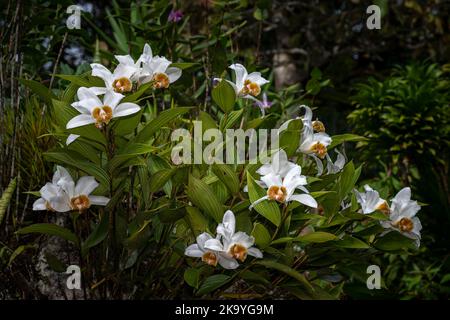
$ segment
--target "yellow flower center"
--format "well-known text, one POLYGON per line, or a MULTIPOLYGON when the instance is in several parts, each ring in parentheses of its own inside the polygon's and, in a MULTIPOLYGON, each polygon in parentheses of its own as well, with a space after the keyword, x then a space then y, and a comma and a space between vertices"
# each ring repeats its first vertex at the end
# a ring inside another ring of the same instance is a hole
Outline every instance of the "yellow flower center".
POLYGON ((55 212, 55 209, 53 209, 48 201, 45 201, 45 205, 47 210, 50 211, 55 212))
POLYGON ((208 251, 209 252, 205 252, 202 257, 202 261, 206 263, 215 267, 217 264, 218 260, 216 254, 212 252, 208 251))
POLYGON ((410 232, 413 230, 414 226, 414 224, 411 219, 404 217, 394 224, 394 226, 398 228, 401 231, 406 232, 410 232))
POLYGON ((316 142, 311 148, 310 150, 318 156, 319 158, 324 159, 326 154, 327 154, 327 150, 326 146, 319 142, 316 142))
POLYGON ((132 91, 132 83, 129 78, 124 77, 122 77, 115 80, 114 81, 112 85, 115 92, 121 93, 128 92, 132 91))
POLYGON ((72 198, 70 202, 71 202, 71 207, 73 210, 77 210, 80 212, 81 212, 89 208, 90 206, 90 202, 89 198, 85 195, 79 195, 79 196, 72 198))
POLYGON ((113 85, 113 87, 114 91, 120 93, 129 92, 133 89, 133 85, 131 82, 131 80, 125 77, 124 77, 114 80, 113 85))
POLYGON ((247 256, 247 248, 246 248, 240 244, 235 244, 231 246, 229 250, 229 254, 234 258, 241 261, 242 262, 244 262, 247 256))
POLYGON ((102 128, 103 124, 107 125, 111 119, 113 115, 112 108, 108 106, 102 106, 100 107, 96 107, 92 112, 92 117, 96 120, 96 124, 95 124, 97 128, 102 128))
POLYGON ((390 213, 390 209, 386 201, 383 202, 383 203, 379 205, 376 209, 382 212, 387 215, 390 213))
POLYGON ((287 195, 287 191, 285 187, 284 186, 278 187, 280 186, 272 186, 268 189, 267 194, 267 195, 270 200, 274 200, 281 203, 285 202, 287 195))
POLYGON ((165 73, 157 73, 153 76, 153 80, 152 78, 153 82, 154 80, 153 87, 157 89, 164 88, 168 88, 170 84, 170 81, 168 77, 165 73))
POLYGON ((325 127, 323 123, 321 121, 317 120, 312 122, 313 130, 317 132, 325 132, 325 127))
POLYGON ((259 85, 249 80, 245 80, 244 85, 244 86, 241 91, 242 94, 245 95, 249 94, 255 97, 259 95, 261 91, 261 89, 259 85))

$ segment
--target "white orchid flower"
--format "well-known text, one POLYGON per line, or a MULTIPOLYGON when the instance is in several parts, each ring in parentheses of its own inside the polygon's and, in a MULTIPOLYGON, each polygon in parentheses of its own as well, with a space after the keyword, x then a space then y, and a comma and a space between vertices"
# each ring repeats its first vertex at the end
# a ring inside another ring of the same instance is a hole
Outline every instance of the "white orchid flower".
POLYGON ((328 153, 326 154, 327 164, 327 174, 333 174, 337 173, 342 170, 345 165, 346 161, 345 157, 342 153, 337 150, 336 149, 337 157, 337 158, 335 162, 334 163, 328 153))
POLYGON ((80 135, 74 134, 69 134, 69 135, 66 140, 66 144, 67 146, 71 144, 73 142, 80 137, 80 135))
POLYGON ((391 201, 391 205, 389 221, 382 221, 380 222, 383 227, 396 230, 410 238, 416 240, 416 245, 420 247, 420 242, 421 236, 420 232, 422 228, 421 222, 416 215, 420 208, 417 201, 411 200, 411 189, 407 187, 399 191, 395 197, 391 201))
POLYGON ((124 56, 117 56, 115 57, 121 60, 126 63, 119 63, 113 72, 112 72, 104 66, 98 63, 91 64, 92 71, 92 75, 99 77, 104 81, 106 87, 94 87, 97 94, 104 94, 108 91, 113 91, 119 93, 124 93, 131 92, 133 88, 133 81, 136 75, 139 71, 139 67, 134 62, 132 58, 128 56, 129 59, 124 56))
POLYGON ((174 82, 180 78, 182 74, 182 69, 175 67, 169 67, 173 63, 164 57, 155 56, 150 59, 143 61, 142 71, 140 75, 140 82, 145 83, 153 81, 153 87, 157 89, 164 88, 168 88, 170 84, 174 82))
POLYGON ((205 232, 201 234, 197 237, 197 243, 191 245, 186 248, 185 253, 186 256, 201 258, 204 263, 214 266, 220 265, 226 269, 236 269, 239 265, 236 260, 225 255, 221 252, 205 248, 205 243, 209 240, 214 239, 211 235, 205 232))
POLYGON ((304 130, 302 134, 302 142, 299 148, 300 152, 310 155, 314 155, 320 158, 320 159, 324 159, 327 153, 327 147, 331 144, 332 140, 330 136, 323 132, 318 133, 314 133, 308 130, 304 130))
POLYGON ((223 222, 218 225, 217 230, 217 234, 221 236, 222 243, 219 239, 211 238, 205 242, 205 248, 219 252, 225 255, 230 261, 234 261, 238 260, 244 262, 248 254, 257 258, 262 258, 263 254, 260 250, 253 246, 255 241, 254 237, 248 235, 244 232, 235 232, 236 221, 232 210, 225 211, 223 218, 223 222))
POLYGON ((60 166, 57 166, 57 169, 54 174, 51 182, 46 183, 40 190, 41 198, 37 199, 33 204, 33 210, 45 210, 59 212, 66 212, 71 210, 68 195, 64 191, 61 186, 66 180, 71 179, 70 175, 66 169, 60 166))
POLYGON ((374 212, 378 210, 386 214, 388 214, 390 210, 387 201, 381 198, 380 197, 378 192, 370 187, 369 185, 364 185, 365 193, 361 193, 356 190, 355 189, 355 193, 357 201, 361 206, 362 210, 364 214, 369 214, 374 212))
POLYGON ((142 70, 141 64, 150 61, 153 57, 151 48, 147 43, 144 46, 143 52, 136 63, 130 55, 116 55, 115 57, 119 62, 119 63, 113 72, 101 64, 95 63, 91 64, 92 71, 92 75, 99 77, 105 81, 105 87, 94 87, 96 94, 104 94, 108 91, 112 90, 119 93, 124 93, 131 92, 133 88, 133 83, 139 80, 142 70))
POLYGON ((64 180, 60 182, 61 187, 67 195, 69 200, 69 205, 72 210, 76 210, 82 212, 88 209, 92 205, 98 205, 105 206, 109 202, 109 198, 102 196, 95 196, 90 194, 100 185, 93 176, 84 176, 79 179, 76 184, 70 175, 64 178, 64 180))
MULTIPOLYGON (((228 67, 235 71, 235 82, 230 81, 226 80, 235 90, 236 96, 254 100, 255 102, 261 102, 255 98, 261 93, 261 86, 269 82, 269 81, 262 77, 260 72, 253 72, 249 74, 244 66, 240 64, 233 64, 228 67)), ((213 80, 221 81, 222 80, 217 78, 213 80)))
POLYGON ((262 176, 270 174, 279 175, 284 178, 290 170, 298 166, 298 165, 294 163, 289 161, 286 153, 282 148, 280 150, 273 154, 270 162, 263 165, 255 172, 262 176))
POLYGON ((266 200, 273 200, 281 203, 285 203, 293 201, 299 202, 310 207, 317 208, 318 205, 315 199, 310 195, 306 193, 302 194, 294 194, 297 188, 307 193, 307 189, 303 186, 307 184, 305 176, 301 175, 301 166, 296 166, 289 171, 283 179, 280 175, 270 174, 260 177, 267 187, 267 195, 255 201, 250 207, 250 209, 259 203, 266 200))
POLYGON ((77 93, 79 101, 72 103, 73 107, 78 110, 81 114, 74 117, 67 123, 66 128, 69 129, 90 124, 95 124, 97 128, 101 128, 109 123, 112 118, 123 117, 137 112, 141 109, 137 104, 128 102, 124 103, 119 103, 125 95, 111 91, 107 91, 103 98, 102 102, 94 91, 89 88, 82 87, 78 89, 77 93))
POLYGON ((332 140, 330 136, 325 133, 325 129, 323 124, 319 121, 312 121, 312 111, 307 105, 303 105, 299 107, 305 109, 305 114, 302 118, 304 126, 302 131, 302 135, 300 144, 299 151, 305 154, 311 155, 315 155, 321 159, 324 159, 327 153, 327 147, 331 144, 332 140), (317 131, 317 133, 313 132, 317 131))

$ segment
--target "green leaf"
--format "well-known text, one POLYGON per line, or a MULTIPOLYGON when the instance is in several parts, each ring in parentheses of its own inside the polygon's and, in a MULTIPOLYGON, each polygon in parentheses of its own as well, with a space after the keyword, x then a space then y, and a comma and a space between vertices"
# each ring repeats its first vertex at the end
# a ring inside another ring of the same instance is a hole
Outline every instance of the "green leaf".
POLYGON ((94 76, 90 76, 89 73, 86 73, 82 75, 73 75, 59 74, 55 74, 56 77, 69 81, 73 84, 77 85, 79 87, 102 87, 104 86, 104 82, 101 78, 94 76))
POLYGON ((274 261, 268 260, 261 260, 263 261, 258 261, 257 264, 273 269, 280 271, 286 274, 299 281, 304 287, 310 291, 314 291, 314 290, 311 284, 306 278, 306 277, 297 271, 288 266, 274 261))
POLYGON ((370 247, 367 243, 357 238, 349 236, 347 236, 342 239, 343 240, 336 240, 333 244, 336 246, 344 248, 350 248, 361 249, 365 249, 370 247))
POLYGON ((241 118, 244 112, 244 109, 239 109, 241 110, 232 111, 225 115, 224 116, 222 119, 220 126, 222 131, 233 127, 241 118))
POLYGON ((322 77, 322 73, 320 69, 316 67, 311 71, 311 76, 313 79, 320 80, 322 77))
POLYGON ((332 139, 332 141, 329 147, 327 148, 330 150, 338 145, 343 143, 344 142, 350 142, 367 141, 368 139, 362 136, 361 136, 354 134, 342 134, 340 135, 336 135, 331 137, 332 139))
MULTIPOLYGON (((147 162, 147 166, 151 174, 154 174, 159 171, 163 169, 172 169, 172 168, 167 162, 165 159, 159 156, 151 154, 148 158, 147 162)), ((163 188, 164 192, 170 197, 172 192, 172 182, 170 178, 164 185, 163 188)), ((176 167, 179 168, 181 167, 176 167)))
POLYGON ((97 245, 103 241, 106 237, 108 233, 109 221, 109 215, 106 211, 102 217, 99 224, 97 225, 93 231, 83 243, 82 246, 81 253, 82 251, 82 256, 86 256, 86 253, 87 255, 89 249, 97 245))
POLYGON ((226 81, 222 79, 217 86, 213 88, 212 92, 212 96, 213 100, 220 108, 223 112, 227 113, 233 110, 235 104, 236 98, 236 94, 234 88, 226 81))
POLYGON ((341 200, 343 200, 346 196, 353 188, 356 181, 354 180, 355 172, 355 168, 352 161, 349 161, 345 166, 341 174, 337 185, 336 186, 336 190, 338 193, 340 201, 341 200))
POLYGON ((185 216, 185 220, 186 220, 195 236, 197 236, 208 229, 208 222, 207 220, 197 208, 188 206, 186 209, 187 215, 185 216))
POLYGON ((271 237, 269 232, 263 224, 259 223, 255 223, 252 231, 251 234, 255 239, 255 241, 256 245, 263 248, 269 245, 271 241, 271 237))
POLYGON ((240 185, 238 177, 237 177, 235 172, 231 167, 230 165, 222 164, 213 164, 212 166, 212 170, 217 177, 218 177, 220 181, 222 181, 231 193, 233 195, 239 192, 240 190, 239 184, 240 185))
POLYGON ((8 186, 5 191, 4 191, 0 200, 0 226, 2 222, 3 221, 6 210, 8 207, 13 194, 16 187, 17 178, 13 178, 10 182, 8 186))
POLYGON ((197 292, 197 295, 203 295, 211 292, 221 287, 231 280, 231 277, 227 275, 222 274, 218 274, 216 275, 212 275, 205 279, 200 288, 197 292))
POLYGON ((51 152, 43 153, 44 157, 48 159, 53 162, 66 164, 79 169, 95 177, 99 182, 105 186, 109 186, 110 180, 107 173, 104 169, 97 165, 80 157, 78 153, 69 151, 70 150, 65 150, 61 152, 51 152))
POLYGON ((32 248, 36 248, 32 245, 22 245, 18 247, 17 247, 11 255, 8 262, 8 267, 11 266, 12 262, 21 254, 27 249, 32 248))
POLYGON ((209 113, 202 111, 199 112, 198 121, 199 119, 202 123, 202 133, 209 129, 217 129, 217 124, 215 120, 213 119, 209 113))
POLYGON ((124 244, 127 248, 131 249, 135 249, 143 242, 147 241, 147 237, 149 236, 149 226, 151 222, 151 220, 145 220, 140 228, 133 232, 129 237, 124 240, 124 244))
POLYGON ((303 123, 301 119, 290 120, 287 128, 281 132, 280 136, 280 140, 279 144, 281 148, 285 150, 288 156, 294 155, 297 150, 299 146, 300 142, 301 131, 303 127, 303 123))
MULTIPOLYGON (((255 206, 254 209, 260 214, 273 223, 277 228, 281 222, 281 214, 280 210, 278 206, 275 202, 271 201, 263 201, 255 206)), ((255 202, 257 200, 267 195, 266 191, 258 185, 251 175, 247 171, 247 176, 248 192, 251 203, 255 202)))
POLYGON ((187 195, 189 199, 205 213, 211 216, 217 223, 221 222, 224 212, 222 206, 218 200, 212 189, 204 182, 190 175, 189 180, 187 191, 187 195))
POLYGON ((415 241, 409 238, 404 236, 400 233, 396 231, 391 231, 382 237, 376 240, 373 246, 379 250, 388 251, 394 251, 412 249, 418 249, 415 245, 415 241))
POLYGON ((147 91, 152 88, 153 83, 151 82, 149 82, 142 85, 134 92, 126 96, 122 101, 123 102, 135 102, 147 91))
POLYGON ((66 271, 66 267, 56 256, 51 253, 47 251, 45 253, 45 257, 46 261, 50 267, 53 271, 61 273, 66 271))
POLYGON ((168 208, 167 207, 162 209, 157 213, 159 218, 162 223, 174 223, 183 218, 186 214, 186 207, 168 208))
POLYGON ((16 231, 16 234, 21 234, 38 233, 50 235, 59 237, 78 245, 78 240, 76 235, 69 230, 60 226, 54 224, 44 223, 40 223, 38 224, 34 224, 23 228, 16 231))
POLYGON ((199 285, 200 277, 200 270, 195 268, 189 268, 185 270, 184 275, 184 279, 187 284, 192 287, 197 289, 199 285))
POLYGON ((147 142, 152 136, 154 134, 163 126, 191 110, 191 107, 177 107, 179 108, 174 108, 166 110, 162 112, 154 119, 149 122, 138 134, 135 139, 135 142, 147 142))
POLYGON ((114 172, 119 166, 128 160, 142 154, 147 154, 155 151, 157 148, 147 144, 139 143, 129 143, 125 148, 125 149, 121 151, 109 161, 109 168, 110 172, 114 172))
POLYGON ((199 63, 180 62, 176 63, 173 63, 169 66, 179 68, 183 70, 189 69, 194 67, 198 67, 202 65, 199 63))
POLYGON ((169 180, 172 177, 176 170, 176 168, 171 168, 173 169, 163 169, 157 172, 151 176, 150 180, 149 191, 151 192, 155 192, 161 189, 169 180))
POLYGON ((333 234, 325 232, 317 231, 319 232, 312 232, 308 234, 295 238, 297 242, 298 241, 312 243, 321 243, 333 240, 335 240, 337 237, 333 234))
POLYGON ((138 126, 140 123, 141 118, 143 111, 142 107, 141 110, 133 114, 115 119, 114 120, 114 132, 116 136, 124 136, 129 134, 135 130, 138 126))
POLYGON ((52 99, 57 99, 57 98, 50 89, 46 87, 42 84, 36 81, 32 80, 20 79, 20 83, 26 86, 32 90, 32 91, 40 96, 45 100, 47 104, 51 105, 52 103, 52 99))

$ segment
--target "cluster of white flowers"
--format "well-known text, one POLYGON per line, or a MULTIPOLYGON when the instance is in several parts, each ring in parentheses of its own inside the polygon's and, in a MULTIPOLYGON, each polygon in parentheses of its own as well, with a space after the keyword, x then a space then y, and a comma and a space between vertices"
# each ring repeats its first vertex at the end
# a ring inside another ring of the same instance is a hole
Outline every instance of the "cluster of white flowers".
MULTIPOLYGON (((305 113, 303 117, 298 117, 295 119, 301 119, 303 123, 303 128, 301 134, 298 152, 310 156, 315 160, 317 167, 317 177, 323 174, 323 164, 321 160, 326 159, 327 163, 327 174, 331 174, 339 172, 344 166, 346 161, 344 155, 340 152, 336 150, 337 155, 337 159, 334 163, 329 155, 327 147, 331 144, 332 138, 325 132, 326 130, 324 124, 317 119, 313 121, 313 114, 311 108, 305 105, 301 105, 299 109, 304 109, 305 113)), ((294 118, 285 122, 280 126, 279 131, 280 132, 287 129, 289 124, 294 118)))
POLYGON ((33 206, 33 210, 46 210, 58 212, 66 212, 74 210, 82 212, 89 208, 92 205, 98 205, 105 206, 110 201, 107 197, 90 195, 99 185, 93 176, 83 176, 75 183, 68 171, 64 168, 57 165, 57 169, 53 176, 52 181, 45 184, 40 190, 41 197, 34 202, 33 206))
POLYGON ((252 208, 259 203, 266 200, 271 201, 276 201, 280 203, 287 203, 292 201, 296 201, 308 206, 315 208, 317 208, 317 202, 309 193, 305 186, 307 183, 306 177, 301 174, 301 166, 289 161, 288 160, 285 150, 279 149, 272 157, 270 162, 260 167, 257 172, 261 176, 258 184, 267 189, 267 194, 261 198, 252 203, 251 208, 252 208), (295 193, 296 189, 304 192, 301 194, 295 193))
POLYGON ((191 245, 186 248, 185 253, 186 256, 201 258, 203 262, 213 266, 220 265, 226 269, 235 269, 239 267, 238 261, 244 262, 249 255, 262 259, 263 255, 260 250, 253 246, 255 241, 254 237, 248 235, 244 232, 240 231, 236 232, 236 220, 232 211, 228 210, 224 214, 222 223, 218 224, 216 231, 217 235, 214 239, 209 233, 204 232, 197 237, 197 243, 191 245))
POLYGON ((130 55, 116 55, 115 58, 120 62, 112 73, 103 65, 96 63, 91 64, 92 71, 92 75, 100 77, 105 83, 105 87, 95 88, 96 92, 101 93, 112 90, 118 93, 124 93, 131 92, 136 85, 138 86, 152 81, 154 88, 168 88, 170 84, 179 79, 182 73, 181 69, 169 66, 173 63, 164 57, 157 56, 153 56, 151 47, 147 44, 145 44, 143 51, 136 63, 130 55))
MULTIPOLYGON (((105 87, 80 87, 77 93, 78 101, 71 104, 80 114, 76 116, 67 123, 66 128, 69 129, 91 124, 95 124, 98 128, 108 125, 111 119, 130 115, 139 112, 140 108, 137 104, 128 102, 120 103, 125 96, 124 93, 128 93, 143 84, 151 82, 155 89, 164 88, 168 88, 170 84, 179 79, 182 73, 181 69, 169 66, 173 63, 164 57, 157 56, 153 56, 151 48, 148 44, 145 44, 143 52, 136 63, 130 55, 118 55, 114 57, 120 62, 112 72, 103 65, 96 63, 91 64, 92 71, 92 75, 99 77, 104 81, 105 87), (102 99, 99 98, 100 95, 104 95, 102 99)), ((80 135, 70 134, 66 142, 67 145, 71 143, 77 139, 80 135)))
POLYGON ((395 230, 412 239, 416 240, 416 245, 419 246, 421 237, 420 230, 421 232, 422 226, 420 220, 416 215, 420 208, 417 201, 411 200, 411 189, 406 187, 399 191, 395 197, 391 201, 391 205, 389 206, 387 201, 381 198, 380 197, 378 192, 367 185, 364 186, 365 192, 361 193, 355 190, 355 194, 358 202, 361 206, 363 214, 369 214, 379 210, 388 216, 389 220, 379 221, 384 228, 395 230))

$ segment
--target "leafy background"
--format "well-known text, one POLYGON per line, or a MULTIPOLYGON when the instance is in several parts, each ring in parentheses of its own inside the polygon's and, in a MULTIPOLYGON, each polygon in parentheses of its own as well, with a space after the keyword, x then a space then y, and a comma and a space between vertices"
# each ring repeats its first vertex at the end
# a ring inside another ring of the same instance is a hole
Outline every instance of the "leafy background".
MULTIPOLYGON (((0 114, 0 183, 3 197, 0 206, 0 255, 1 259, 0 290, 2 297, 42 298, 46 295, 33 284, 41 281, 33 268, 43 239, 34 235, 19 236, 14 232, 33 222, 48 222, 52 217, 41 217, 31 211, 34 195, 26 192, 38 190, 43 182, 50 180, 53 167, 46 152, 62 147, 55 124, 61 115, 52 112, 52 98, 73 96, 68 87, 70 82, 56 75, 80 75, 89 71, 89 62, 96 61, 109 65, 115 54, 139 54, 145 42, 149 42, 154 50, 174 61, 185 63, 183 77, 166 94, 157 96, 146 108, 154 112, 168 109, 173 98, 180 106, 196 106, 197 110, 217 114, 217 109, 207 109, 211 100, 211 78, 220 75, 232 61, 257 66, 273 81, 268 91, 269 99, 274 102, 264 126, 269 127, 296 114, 298 105, 302 103, 317 107, 316 114, 325 123, 329 133, 353 132, 370 138, 369 143, 347 144, 347 156, 364 165, 361 178, 379 190, 383 196, 392 195, 404 185, 410 185, 417 199, 425 204, 419 215, 424 224, 423 243, 419 251, 413 254, 387 254, 376 257, 380 265, 387 265, 383 272, 386 289, 370 295, 357 280, 346 282, 344 298, 418 298, 425 299, 448 298, 450 275, 448 256, 450 216, 448 184, 449 107, 450 5, 447 1, 375 1, 382 9, 382 30, 368 30, 365 25, 367 1, 203 1, 144 1, 80 2, 84 9, 81 30, 67 30, 65 23, 70 1, 61 1, 57 4, 47 1, 10 1, 2 5, 1 27, 0 114), (169 12, 175 8, 183 11, 183 19, 176 23, 168 21, 169 12)), ((57 257, 46 256, 55 269, 63 270, 57 257)), ((344 271, 352 278, 363 277, 358 269, 344 271)), ((155 157, 150 167, 162 169, 166 165, 155 157)), ((257 117, 258 108, 247 108, 249 116, 257 117)), ((183 287, 175 293, 181 296, 191 291, 183 287)), ((197 279, 195 275, 188 273, 184 279, 197 279)), ((163 186, 153 185, 155 191, 163 186)))

